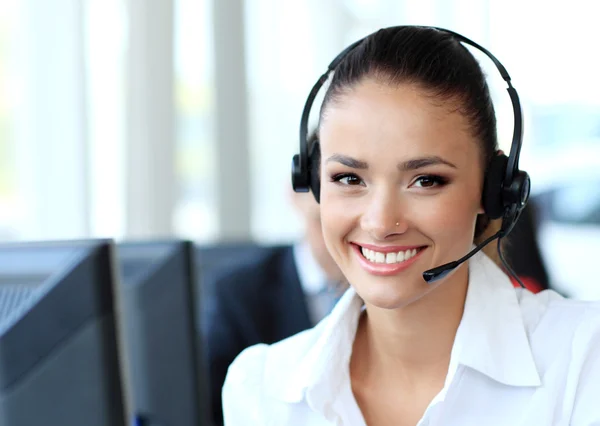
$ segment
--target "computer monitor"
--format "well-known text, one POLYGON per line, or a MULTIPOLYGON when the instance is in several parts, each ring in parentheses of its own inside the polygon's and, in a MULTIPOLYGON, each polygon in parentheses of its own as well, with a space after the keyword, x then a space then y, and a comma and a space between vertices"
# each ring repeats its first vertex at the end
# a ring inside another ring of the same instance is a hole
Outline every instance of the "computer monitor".
POLYGON ((98 426, 130 426, 131 420, 127 408, 124 377, 120 364, 121 356, 114 305, 115 271, 113 267, 111 242, 106 241, 82 241, 78 242, 30 243, 0 245, 0 426, 30 426, 35 425, 56 426, 75 425, 98 426))
POLYGON ((118 243, 117 252, 122 278, 123 319, 132 385, 133 410, 137 416, 145 420, 147 424, 165 426, 201 426, 207 424, 208 394, 199 335, 195 327, 195 307, 193 247, 191 243, 183 241, 118 243))

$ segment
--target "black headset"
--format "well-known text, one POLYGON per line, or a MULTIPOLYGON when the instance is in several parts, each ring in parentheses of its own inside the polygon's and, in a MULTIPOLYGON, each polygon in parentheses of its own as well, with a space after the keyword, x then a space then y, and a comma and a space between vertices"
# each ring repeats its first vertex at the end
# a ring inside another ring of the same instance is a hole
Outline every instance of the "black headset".
MULTIPOLYGON (((502 77, 508 85, 507 89, 512 103, 514 116, 514 126, 512 142, 509 156, 503 155, 495 155, 487 167, 482 194, 482 204, 486 215, 492 219, 502 218, 502 225, 500 230, 494 237, 500 238, 505 236, 511 231, 524 208, 529 197, 530 189, 530 179, 526 171, 521 171, 518 167, 523 135, 522 109, 517 91, 513 88, 510 76, 505 68, 493 54, 478 44, 455 32, 446 29, 435 27, 426 27, 450 34, 458 41, 474 47, 488 56, 496 66, 502 77)), ((319 79, 313 87, 306 101, 301 118, 300 129, 300 153, 293 156, 292 167, 292 185, 295 192, 307 192, 311 190, 317 202, 320 202, 320 178, 319 174, 320 154, 320 148, 318 140, 313 143, 309 153, 308 140, 308 124, 310 112, 315 99, 319 91, 330 75, 345 57, 365 40, 368 36, 353 43, 340 53, 329 65, 327 70, 319 79)), ((406 26, 388 27, 388 30, 398 30, 406 26)))

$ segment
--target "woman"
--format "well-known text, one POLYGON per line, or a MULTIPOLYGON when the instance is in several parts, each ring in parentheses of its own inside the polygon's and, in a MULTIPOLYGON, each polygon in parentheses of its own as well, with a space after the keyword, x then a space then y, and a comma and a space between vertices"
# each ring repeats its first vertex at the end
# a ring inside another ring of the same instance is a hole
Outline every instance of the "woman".
POLYGON ((328 249, 351 285, 330 316, 315 327, 272 346, 258 345, 243 352, 230 368, 223 391, 225 425, 585 425, 600 424, 600 308, 595 304, 567 301, 549 290, 536 295, 513 287, 509 277, 481 251, 435 284, 424 282, 422 272, 465 256, 490 224, 482 206, 482 188, 486 170, 497 152, 495 113, 484 76, 473 56, 449 33, 419 26, 384 29, 368 37, 345 57, 337 67, 325 95, 320 116, 320 194, 322 227, 328 249))

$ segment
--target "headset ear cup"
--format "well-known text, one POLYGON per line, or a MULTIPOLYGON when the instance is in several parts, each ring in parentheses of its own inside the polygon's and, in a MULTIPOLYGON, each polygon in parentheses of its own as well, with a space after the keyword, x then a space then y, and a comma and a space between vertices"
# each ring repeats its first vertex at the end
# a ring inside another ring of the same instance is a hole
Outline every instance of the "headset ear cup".
POLYGON ((503 197, 503 183, 506 172, 508 157, 503 154, 499 155, 495 155, 491 162, 486 173, 482 195, 482 204, 486 215, 493 219, 497 219, 503 216, 505 205, 503 197))
POLYGON ((315 140, 312 145, 309 155, 310 184, 310 188, 317 203, 320 203, 320 162, 321 158, 319 141, 315 140))

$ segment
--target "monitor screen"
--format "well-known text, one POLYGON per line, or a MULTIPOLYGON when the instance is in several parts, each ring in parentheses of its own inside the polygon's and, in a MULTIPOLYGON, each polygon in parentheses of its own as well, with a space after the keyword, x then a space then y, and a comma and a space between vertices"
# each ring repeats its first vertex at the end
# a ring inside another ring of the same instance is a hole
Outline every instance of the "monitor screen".
POLYGON ((186 241, 162 242, 120 243, 117 252, 122 280, 123 319, 132 387, 133 408, 137 417, 143 420, 141 424, 188 426, 201 426, 206 424, 208 404, 202 353, 200 349, 200 338, 195 326, 195 280, 192 244, 186 241))
POLYGON ((76 425, 104 426, 109 425, 126 426, 132 419, 127 412, 126 387, 120 361, 123 356, 118 338, 119 328, 115 313, 115 270, 112 261, 112 244, 108 241, 81 241, 75 242, 29 243, 0 245, 0 426, 29 426, 39 424, 51 426, 76 425))

